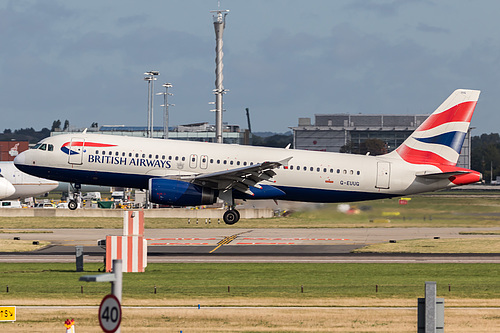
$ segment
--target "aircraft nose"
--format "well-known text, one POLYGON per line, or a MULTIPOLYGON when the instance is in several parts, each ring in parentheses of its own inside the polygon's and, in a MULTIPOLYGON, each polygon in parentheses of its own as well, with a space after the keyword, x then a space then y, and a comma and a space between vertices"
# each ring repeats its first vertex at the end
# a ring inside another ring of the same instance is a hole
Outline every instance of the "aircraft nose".
POLYGON ((21 164, 19 165, 24 165, 26 160, 26 154, 24 151, 16 156, 14 160, 14 164, 16 165, 21 164))
POLYGON ((16 191, 14 186, 8 181, 4 178, 0 178, 0 199, 5 198, 12 196, 15 192, 16 191))

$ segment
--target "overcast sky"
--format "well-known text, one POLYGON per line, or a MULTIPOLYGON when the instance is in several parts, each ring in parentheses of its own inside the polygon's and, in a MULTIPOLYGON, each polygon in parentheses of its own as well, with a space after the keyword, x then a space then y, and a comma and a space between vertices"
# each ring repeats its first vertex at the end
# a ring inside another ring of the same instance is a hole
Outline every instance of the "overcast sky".
MULTIPOLYGON (((247 128, 244 108, 250 108, 253 131, 284 132, 297 125, 298 118, 327 113, 429 114, 456 88, 480 89, 482 93, 473 120, 474 134, 500 132, 498 111, 493 100, 500 91, 500 60, 499 21, 500 1, 419 0, 383 1, 355 0, 301 0, 223 0, 220 8, 229 10, 224 38, 224 88, 231 90, 224 96, 225 108, 224 121, 247 128)), ((170 103, 177 105, 171 109, 171 125, 215 120, 209 102, 214 101, 215 39, 211 10, 218 8, 216 0, 95 0, 79 1, 47 0, 41 1, 13 0, 0 2, 0 107, 2 118, 0 130, 32 127, 38 130, 52 125, 54 119, 69 120, 72 127, 89 127, 91 123, 107 124, 146 125, 147 87, 143 73, 149 70, 161 71, 154 90, 161 92, 164 81, 172 83, 170 103)), ((155 125, 162 125, 162 97, 155 97, 155 125)))

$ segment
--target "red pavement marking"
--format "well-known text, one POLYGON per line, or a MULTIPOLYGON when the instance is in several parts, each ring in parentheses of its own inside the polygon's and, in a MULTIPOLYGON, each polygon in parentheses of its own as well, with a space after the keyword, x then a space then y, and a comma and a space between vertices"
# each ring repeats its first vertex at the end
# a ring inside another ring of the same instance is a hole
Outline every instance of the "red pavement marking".
POLYGON ((151 245, 209 245, 209 243, 150 243, 152 244, 148 244, 151 245))

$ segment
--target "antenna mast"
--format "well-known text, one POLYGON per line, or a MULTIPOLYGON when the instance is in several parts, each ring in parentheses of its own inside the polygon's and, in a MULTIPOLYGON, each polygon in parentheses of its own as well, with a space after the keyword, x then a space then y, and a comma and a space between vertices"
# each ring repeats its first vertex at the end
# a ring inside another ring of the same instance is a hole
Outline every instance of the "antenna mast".
POLYGON ((218 1, 218 10, 210 11, 212 13, 216 13, 213 17, 215 33, 216 35, 216 69, 215 71, 216 77, 214 93, 216 96, 215 105, 216 121, 215 119, 216 131, 216 143, 223 143, 222 130, 223 95, 226 91, 223 86, 223 54, 222 50, 223 44, 223 34, 225 26, 225 18, 229 10, 220 10, 220 1, 218 1))

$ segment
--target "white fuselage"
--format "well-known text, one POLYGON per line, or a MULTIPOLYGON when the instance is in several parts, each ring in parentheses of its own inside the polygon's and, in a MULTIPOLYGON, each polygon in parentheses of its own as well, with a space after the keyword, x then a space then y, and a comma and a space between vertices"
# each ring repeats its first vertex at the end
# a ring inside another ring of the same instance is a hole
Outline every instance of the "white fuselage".
POLYGON ((6 181, 8 181, 14 187, 15 191, 12 193, 1 198, 3 200, 13 200, 36 196, 49 192, 58 186, 58 182, 56 181, 44 179, 30 175, 19 170, 15 166, 13 162, 0 162, 0 173, 6 181))
POLYGON ((61 135, 43 139, 40 144, 46 144, 47 150, 32 149, 21 154, 15 160, 16 166, 31 174, 50 179, 75 183, 117 186, 147 189, 149 179, 157 177, 177 178, 234 169, 268 161, 281 161, 290 158, 287 166, 282 166, 274 170, 276 174, 271 180, 261 182, 280 189, 287 194, 280 199, 286 200, 324 202, 355 201, 419 193, 454 186, 448 179, 423 179, 415 176, 420 172, 440 172, 438 168, 432 165, 416 165, 405 162, 395 154, 379 156, 369 156, 261 147, 153 139, 82 133, 61 135), (71 142, 85 142, 79 147, 71 146, 71 142))

